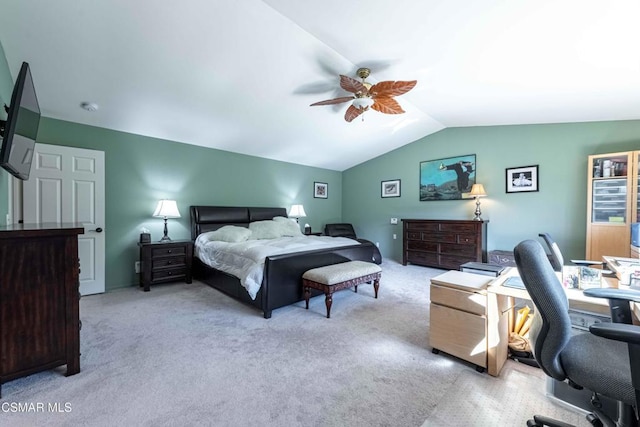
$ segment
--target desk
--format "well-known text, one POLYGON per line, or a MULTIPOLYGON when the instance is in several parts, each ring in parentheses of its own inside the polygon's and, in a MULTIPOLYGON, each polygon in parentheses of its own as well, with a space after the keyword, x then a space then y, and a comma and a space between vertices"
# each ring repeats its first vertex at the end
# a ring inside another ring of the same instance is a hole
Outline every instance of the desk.
MULTIPOLYGON (((517 269, 512 267, 489 284, 487 288, 487 342, 488 346, 487 371, 491 376, 498 376, 508 356, 508 345, 509 333, 515 317, 514 302, 515 298, 530 300, 527 290, 502 286, 504 282, 510 277, 519 275, 517 269)), ((606 315, 610 315, 608 301, 604 299, 588 297, 583 294, 582 290, 574 289, 566 289, 569 305, 571 309, 606 315)))

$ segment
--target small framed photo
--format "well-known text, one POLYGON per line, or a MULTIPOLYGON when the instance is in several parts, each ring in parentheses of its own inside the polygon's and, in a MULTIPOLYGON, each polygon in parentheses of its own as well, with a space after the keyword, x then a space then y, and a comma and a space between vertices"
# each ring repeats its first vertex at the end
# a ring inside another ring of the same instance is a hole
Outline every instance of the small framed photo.
POLYGON ((314 182, 314 198, 328 198, 328 184, 326 183, 318 182, 314 182))
POLYGON ((539 191, 538 181, 538 165, 533 165, 531 166, 527 166, 511 168, 506 168, 506 193, 529 192, 535 192, 539 191))
POLYGON ((396 197, 400 197, 401 193, 401 181, 402 180, 398 179, 393 180, 381 181, 381 197, 383 198, 396 197))

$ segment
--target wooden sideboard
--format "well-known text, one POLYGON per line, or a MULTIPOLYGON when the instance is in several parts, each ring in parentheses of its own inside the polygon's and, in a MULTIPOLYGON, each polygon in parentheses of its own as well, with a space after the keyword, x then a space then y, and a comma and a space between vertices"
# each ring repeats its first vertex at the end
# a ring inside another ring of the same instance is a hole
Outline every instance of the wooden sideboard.
POLYGON ((414 219, 403 219, 403 266, 408 263, 439 268, 458 270, 461 264, 468 262, 487 262, 487 221, 463 220, 436 220, 414 219))
POLYGON ((37 225, 18 224, 0 228, 0 385, 8 381, 66 364, 66 376, 80 372, 79 270, 78 247, 78 235, 84 233, 84 228, 75 224, 43 224, 37 225))

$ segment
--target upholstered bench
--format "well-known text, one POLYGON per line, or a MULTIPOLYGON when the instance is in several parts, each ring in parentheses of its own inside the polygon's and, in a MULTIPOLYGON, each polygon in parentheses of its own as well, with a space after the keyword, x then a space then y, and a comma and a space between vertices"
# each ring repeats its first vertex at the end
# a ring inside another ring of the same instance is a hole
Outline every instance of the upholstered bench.
POLYGON ((374 282, 373 283, 376 300, 378 296, 379 283, 381 276, 381 269, 377 264, 361 261, 350 261, 342 263, 315 268, 307 271, 302 276, 304 295, 306 303, 306 309, 308 309, 311 289, 319 290, 325 293, 325 302, 327 310, 326 318, 330 318, 330 313, 332 302, 332 294, 337 291, 355 286, 355 293, 359 284, 374 282))

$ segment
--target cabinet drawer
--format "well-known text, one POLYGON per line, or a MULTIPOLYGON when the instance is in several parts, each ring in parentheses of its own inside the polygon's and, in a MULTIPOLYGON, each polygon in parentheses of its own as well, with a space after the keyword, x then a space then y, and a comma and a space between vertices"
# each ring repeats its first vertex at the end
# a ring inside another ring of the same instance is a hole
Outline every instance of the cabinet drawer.
POLYGON ((438 265, 438 257, 437 253, 433 252, 434 253, 426 252, 408 252, 407 255, 407 261, 415 264, 419 264, 438 265))
POLYGON ((152 248, 152 258, 158 257, 176 255, 186 255, 186 245, 182 245, 178 246, 173 246, 158 248, 152 248))
POLYGON ((472 234, 460 234, 456 236, 456 242, 461 244, 472 245, 476 245, 477 243, 477 236, 472 234))
POLYGON ((482 367, 487 367, 486 321, 486 317, 473 314, 432 303, 430 303, 430 333, 429 342, 432 347, 445 352, 482 367))
POLYGON ((421 240, 422 238, 422 233, 417 231, 408 231, 406 235, 407 240, 421 240))
POLYGON ((431 284, 430 291, 430 296, 431 302, 479 315, 486 315, 486 310, 487 298, 484 294, 476 292, 470 292, 438 285, 431 284))
POLYGON ((412 223, 408 223, 407 228, 409 231, 417 231, 415 230, 424 231, 429 231, 436 232, 440 230, 440 224, 437 222, 410 222, 412 223))
POLYGON ((185 278, 186 274, 186 268, 183 267, 181 268, 166 269, 164 270, 152 271, 152 281, 171 280, 181 280, 185 278))
POLYGON ((152 259, 152 269, 154 270, 160 268, 175 266, 186 266, 186 256, 179 256, 177 257, 166 257, 162 258, 152 259))
POLYGON ((438 250, 438 243, 433 242, 413 241, 408 241, 407 244, 407 249, 410 250, 437 252, 438 250))
POLYGON ((453 270, 459 270, 460 266, 461 265, 468 262, 477 261, 475 257, 464 256, 446 255, 439 255, 439 263, 441 267, 453 270))
POLYGON ((447 231, 459 233, 461 232, 476 233, 477 229, 476 230, 477 225, 473 223, 442 223, 440 227, 441 232, 447 231))
POLYGON ((423 233, 423 238, 422 240, 426 241, 444 243, 457 243, 458 239, 457 235, 453 233, 423 233))
POLYGON ((476 245, 460 244, 440 244, 440 253, 450 255, 467 256, 474 257, 476 250, 476 245))

